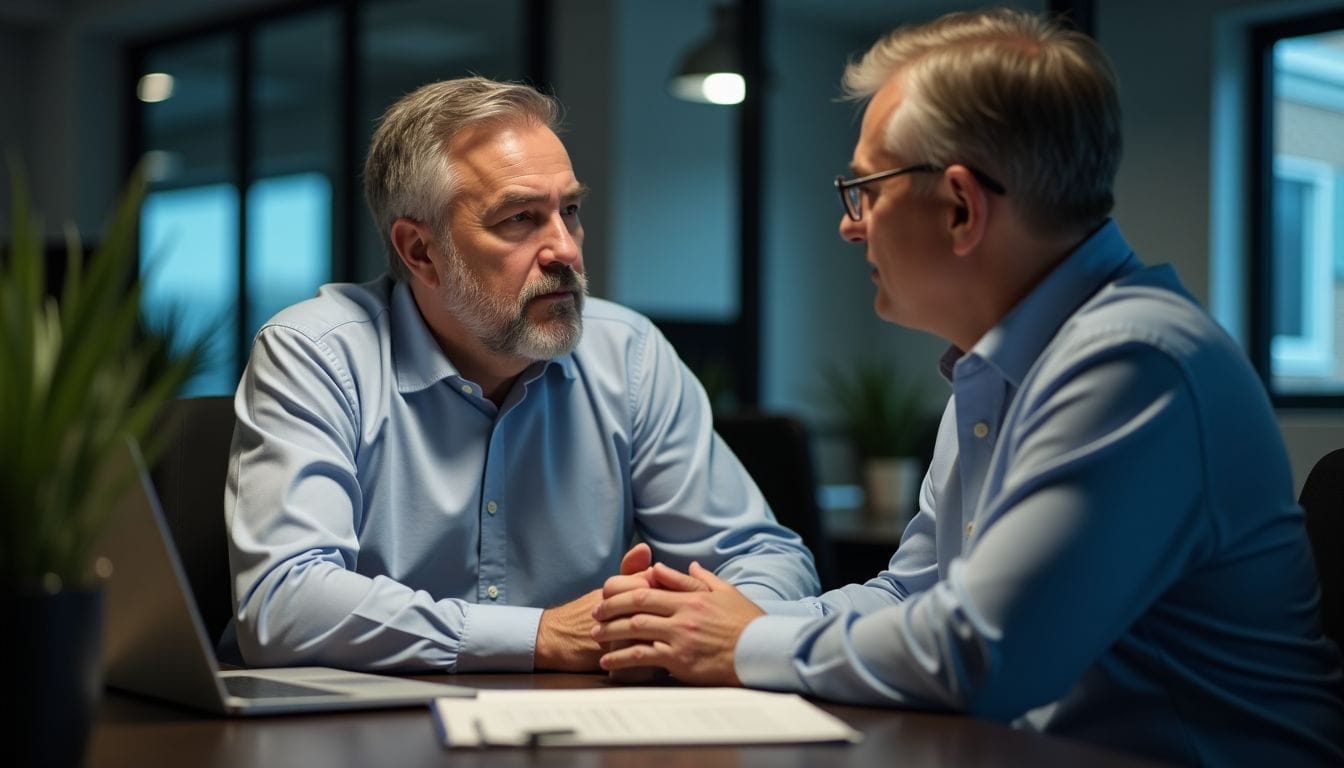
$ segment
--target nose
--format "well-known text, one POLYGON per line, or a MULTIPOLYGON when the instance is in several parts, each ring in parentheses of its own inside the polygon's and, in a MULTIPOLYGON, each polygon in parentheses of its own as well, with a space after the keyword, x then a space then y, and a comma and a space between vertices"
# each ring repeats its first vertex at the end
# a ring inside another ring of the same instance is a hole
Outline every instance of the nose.
POLYGON ((572 266, 581 260, 581 243, 583 234, 581 225, 575 222, 572 231, 564 216, 557 212, 552 215, 544 236, 545 240, 540 255, 540 260, 543 266, 556 262, 572 266))
POLYGON ((847 213, 842 213, 840 219, 839 230, 839 234, 841 238, 849 242, 856 243, 861 243, 866 242, 866 220, 854 221, 847 213))

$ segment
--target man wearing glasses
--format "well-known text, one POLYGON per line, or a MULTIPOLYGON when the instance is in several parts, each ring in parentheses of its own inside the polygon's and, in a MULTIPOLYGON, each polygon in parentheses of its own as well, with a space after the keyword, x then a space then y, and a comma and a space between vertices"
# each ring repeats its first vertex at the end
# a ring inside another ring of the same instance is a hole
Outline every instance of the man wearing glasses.
POLYGON ((1145 267, 1108 217, 1120 147, 1118 99, 1110 66, 1094 41, 1029 14, 992 11, 952 16, 890 33, 844 74, 848 96, 868 101, 851 167, 856 178, 835 180, 844 207, 839 234, 864 248, 876 287, 875 310, 885 320, 936 334, 951 344, 940 365, 952 388, 917 511, 887 569, 869 581, 796 602, 753 602, 696 564, 685 574, 659 564, 647 574, 609 579, 595 638, 633 643, 602 657, 604 669, 659 665, 686 682, 763 686, 856 703, 961 711, 1168 761, 1190 764, 1341 764, 1344 759, 1339 651, 1320 631, 1316 576, 1277 423, 1258 378, 1238 348, 1184 290, 1170 267, 1145 267))

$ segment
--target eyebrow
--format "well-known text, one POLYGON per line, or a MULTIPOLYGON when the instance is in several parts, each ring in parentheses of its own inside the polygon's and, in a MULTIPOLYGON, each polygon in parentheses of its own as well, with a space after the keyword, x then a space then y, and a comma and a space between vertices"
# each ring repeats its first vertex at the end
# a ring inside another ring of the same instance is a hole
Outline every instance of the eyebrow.
MULTIPOLYGON (((491 219, 503 210, 514 207, 526 205, 546 200, 549 196, 545 193, 507 192, 486 209, 486 218, 491 219)), ((581 183, 576 183, 570 187, 560 196, 563 201, 574 201, 586 197, 590 191, 589 187, 581 183)))

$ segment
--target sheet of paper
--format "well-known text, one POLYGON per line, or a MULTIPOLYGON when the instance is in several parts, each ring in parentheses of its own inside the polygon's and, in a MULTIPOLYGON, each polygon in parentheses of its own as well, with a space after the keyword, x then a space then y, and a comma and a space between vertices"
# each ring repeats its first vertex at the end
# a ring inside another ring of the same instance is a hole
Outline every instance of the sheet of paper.
POLYGON ((481 690, 475 699, 439 698, 431 707, 442 742, 451 747, 510 746, 691 745, 765 743, 858 742, 862 734, 797 695, 729 688, 634 687, 630 688, 564 690, 481 690))

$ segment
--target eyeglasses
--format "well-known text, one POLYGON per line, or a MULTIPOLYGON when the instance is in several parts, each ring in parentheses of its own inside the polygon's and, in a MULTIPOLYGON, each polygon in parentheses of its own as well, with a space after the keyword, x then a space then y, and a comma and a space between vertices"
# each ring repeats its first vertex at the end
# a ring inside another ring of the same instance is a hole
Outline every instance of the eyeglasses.
MULTIPOLYGON (((946 167, 926 163, 891 169, 860 177, 848 179, 842 176, 836 176, 834 183, 846 213, 852 221, 860 221, 862 217, 861 198, 860 193, 861 187, 874 182, 909 173, 944 172, 946 167)), ((989 176, 973 168, 967 166, 970 171, 982 185, 992 192, 1001 195, 1007 194, 1004 186, 989 176)))

